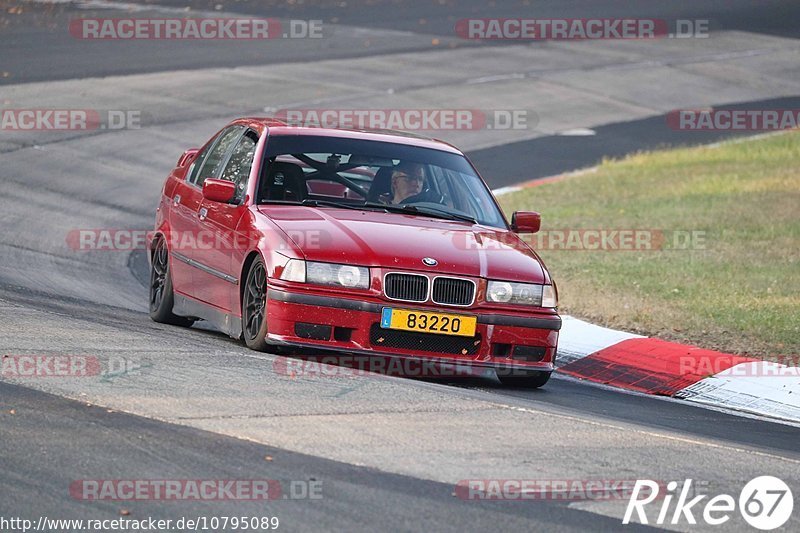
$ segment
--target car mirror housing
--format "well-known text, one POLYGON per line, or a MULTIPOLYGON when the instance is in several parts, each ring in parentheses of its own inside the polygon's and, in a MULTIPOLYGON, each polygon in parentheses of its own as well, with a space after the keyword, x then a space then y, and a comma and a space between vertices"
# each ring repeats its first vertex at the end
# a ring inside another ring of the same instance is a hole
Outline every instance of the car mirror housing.
POLYGON ((536 233, 540 230, 541 222, 541 215, 537 212, 530 212, 518 211, 513 213, 512 218, 512 230, 517 233, 536 233))
POLYGON ((177 167, 182 167, 186 165, 189 161, 194 159, 197 155, 201 149, 195 148, 191 149, 187 150, 182 154, 177 163, 177 167))
POLYGON ((236 191, 236 185, 231 181, 212 178, 207 178, 203 183, 202 191, 204 199, 215 202, 226 203, 230 203, 234 198, 236 191))

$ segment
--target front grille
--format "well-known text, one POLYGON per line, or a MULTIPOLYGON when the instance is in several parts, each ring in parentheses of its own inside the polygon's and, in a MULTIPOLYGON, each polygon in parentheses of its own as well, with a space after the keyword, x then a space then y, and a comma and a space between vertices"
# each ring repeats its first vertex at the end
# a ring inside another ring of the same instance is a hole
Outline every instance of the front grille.
POLYGON ((382 346, 412 351, 419 351, 458 355, 477 355, 481 342, 480 334, 473 337, 464 337, 394 330, 381 328, 379 323, 374 323, 370 330, 370 341, 373 348, 378 349, 382 346))
POLYGON ((385 284, 384 291, 387 297, 392 299, 416 302, 423 302, 427 300, 428 292, 428 278, 422 275, 395 273, 390 273, 385 276, 385 284))
POLYGON ((434 280, 432 297, 433 302, 445 305, 453 305, 466 306, 470 305, 473 301, 475 289, 475 284, 469 280, 454 278, 439 277, 434 280))

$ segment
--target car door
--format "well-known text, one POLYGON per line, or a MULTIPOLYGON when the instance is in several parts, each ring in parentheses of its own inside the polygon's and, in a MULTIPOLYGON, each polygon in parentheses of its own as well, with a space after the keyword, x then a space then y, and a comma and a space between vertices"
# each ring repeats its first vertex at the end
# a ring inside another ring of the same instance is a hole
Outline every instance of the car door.
POLYGON ((247 210, 244 200, 258 140, 257 134, 251 130, 245 130, 228 155, 220 173, 214 177, 234 182, 236 186, 236 195, 231 203, 221 203, 203 199, 200 206, 198 219, 203 233, 214 246, 201 248, 203 268, 196 275, 196 279, 203 279, 202 283, 196 284, 198 298, 226 312, 233 312, 238 304, 238 286, 240 273, 234 258, 236 244, 236 230, 240 220, 247 210))
POLYGON ((202 264, 204 243, 207 237, 202 231, 202 225, 199 218, 202 201, 202 184, 207 178, 215 175, 221 171, 221 166, 243 131, 243 126, 232 126, 219 133, 198 156, 187 174, 186 179, 175 187, 172 198, 172 206, 169 217, 171 232, 169 239, 172 257, 171 266, 173 274, 174 290, 198 299, 197 283, 204 282, 204 276, 197 276, 198 264, 202 264))

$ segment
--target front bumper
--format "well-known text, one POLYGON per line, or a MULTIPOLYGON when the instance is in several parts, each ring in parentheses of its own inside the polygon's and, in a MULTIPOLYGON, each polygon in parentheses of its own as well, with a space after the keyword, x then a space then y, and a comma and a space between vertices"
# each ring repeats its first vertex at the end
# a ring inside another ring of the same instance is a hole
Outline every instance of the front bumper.
POLYGON ((381 303, 306 292, 296 292, 269 287, 267 310, 268 339, 272 344, 293 346, 312 350, 345 352, 355 354, 420 359, 433 362, 456 363, 476 367, 553 372, 561 319, 556 315, 517 315, 486 313, 473 309, 434 308, 402 302, 381 303), (476 337, 468 338, 426 333, 414 333, 380 328, 380 315, 383 307, 436 310, 441 312, 477 315, 476 337))

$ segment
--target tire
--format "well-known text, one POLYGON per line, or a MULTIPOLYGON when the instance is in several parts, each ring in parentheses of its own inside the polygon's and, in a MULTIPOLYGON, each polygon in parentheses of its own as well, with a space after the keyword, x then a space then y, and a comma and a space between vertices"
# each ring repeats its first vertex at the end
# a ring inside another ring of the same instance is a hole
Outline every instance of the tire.
POLYGON ((523 376, 515 375, 504 375, 498 370, 498 378, 503 385, 509 387, 530 389, 534 389, 542 387, 549 381, 552 372, 532 372, 528 375, 523 376))
POLYGON ((262 257, 258 256, 250 265, 243 290, 242 305, 242 335, 248 348, 259 351, 268 351, 269 345, 266 340, 267 334, 267 319, 266 270, 262 257))
POLYGON ((159 238, 154 244, 151 259, 151 266, 149 296, 149 316, 155 322, 187 327, 193 324, 194 320, 173 314, 174 296, 169 265, 168 249, 164 238, 159 238))

